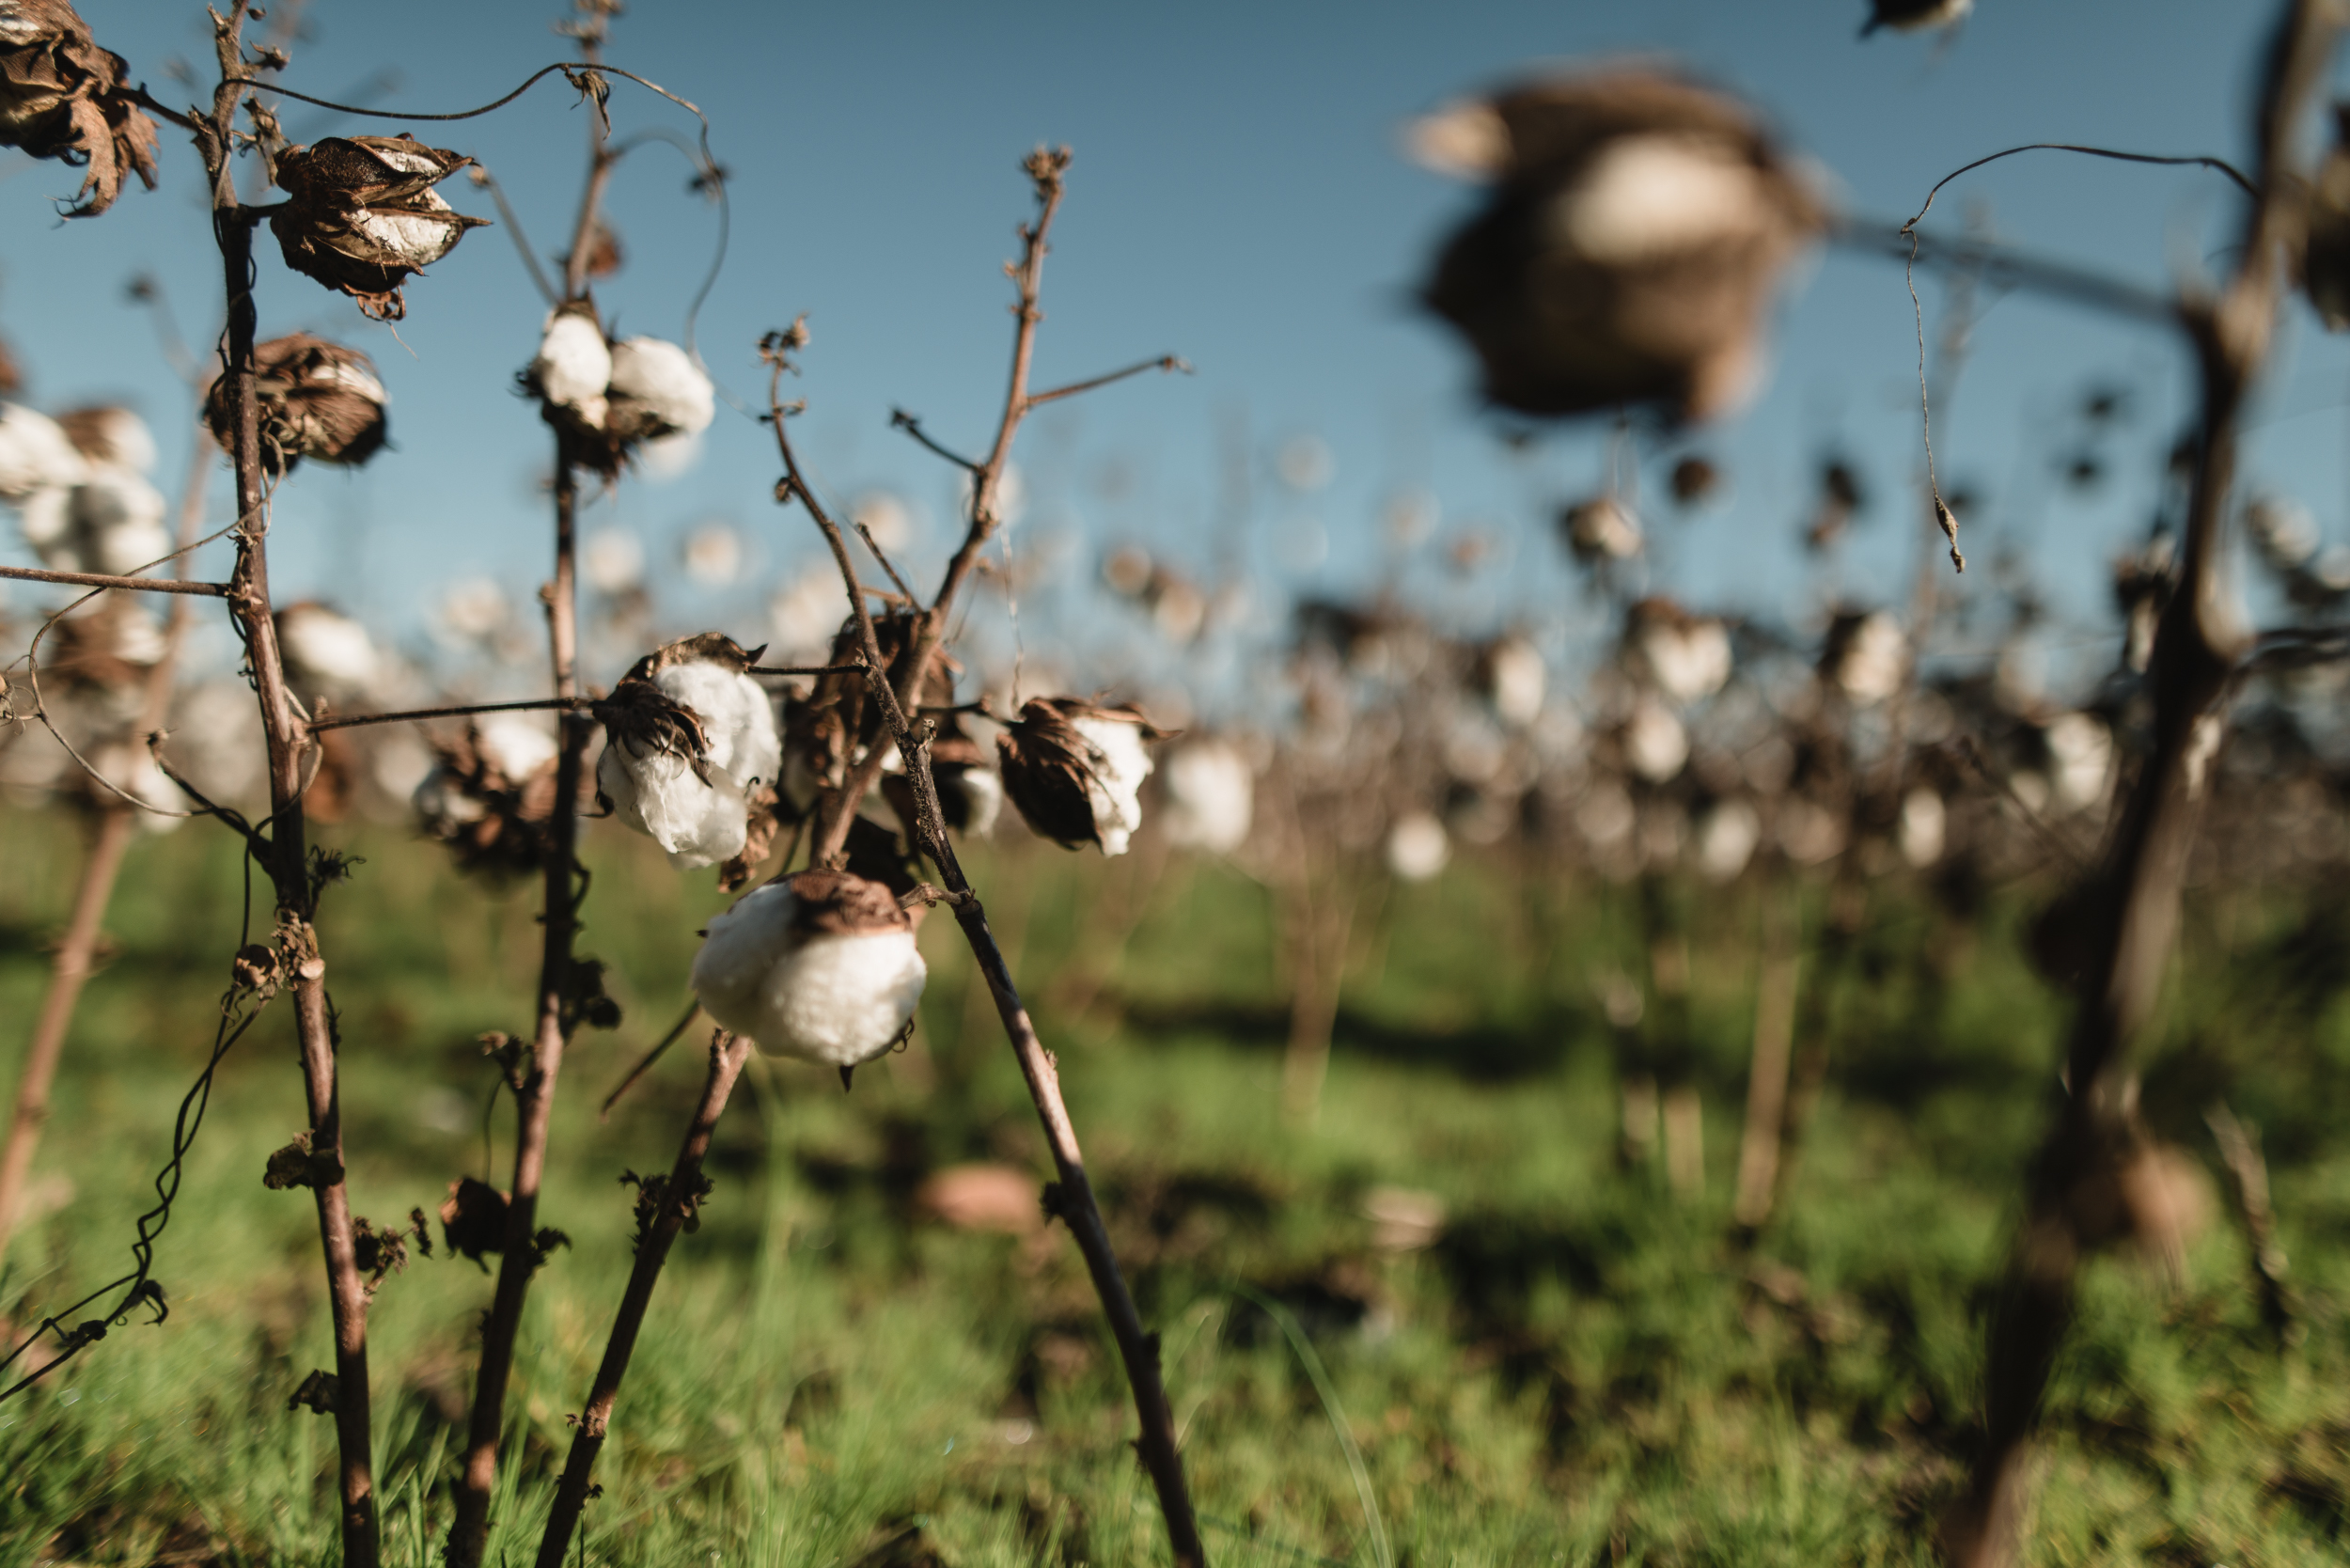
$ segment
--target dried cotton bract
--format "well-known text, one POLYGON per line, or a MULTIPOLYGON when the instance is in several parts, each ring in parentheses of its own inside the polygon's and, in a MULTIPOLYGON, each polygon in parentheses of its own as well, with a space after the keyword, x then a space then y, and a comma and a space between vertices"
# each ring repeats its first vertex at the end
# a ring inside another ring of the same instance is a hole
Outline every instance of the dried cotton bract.
POLYGON ((759 654, 711 632, 669 644, 640 660, 597 710, 606 727, 607 744, 597 766, 598 790, 622 822, 654 838, 679 870, 715 865, 741 854, 748 838, 749 792, 758 783, 776 781, 781 769, 781 747, 770 698, 745 672, 759 654))
POLYGON ((1434 116, 1414 135, 1424 158, 1452 172, 1477 173, 1496 181, 1488 205, 1449 241, 1424 293, 1428 306, 1460 330, 1482 362, 1485 393, 1494 402, 1529 415, 1565 416, 1638 403, 1659 405, 1676 418, 1706 418, 1729 409, 1754 380, 1762 322, 1784 264, 1825 222, 1821 201, 1778 154, 1748 108, 1727 96, 1650 69, 1617 68, 1537 80, 1434 116))
POLYGON ((1105 856, 1123 854, 1143 818, 1137 791, 1154 767, 1144 743, 1163 737, 1132 706, 1100 707, 1073 698, 1031 699, 997 738, 1004 789, 1032 830, 1071 849, 1093 841, 1105 856))
POLYGON ((291 199, 269 219, 287 265, 356 299, 363 313, 381 321, 404 317, 404 280, 449 253, 466 229, 488 221, 458 213, 431 187, 472 162, 465 155, 427 146, 405 133, 396 137, 329 138, 287 149, 278 156, 276 180, 291 199))
POLYGON ((97 45, 88 27, 68 0, 0 0, 0 146, 17 147, 36 159, 53 159, 87 169, 69 216, 94 216, 106 211, 118 197, 126 175, 135 171, 150 190, 157 175, 155 127, 125 92, 128 67, 123 58, 97 45))
MULTIPOLYGON (((290 470, 301 458, 343 466, 362 465, 385 445, 387 395, 366 353, 306 334, 299 333, 258 344, 255 350, 256 397, 260 460, 266 472, 275 475, 290 470)), ((205 404, 206 422, 224 451, 234 451, 236 412, 226 377, 214 384, 205 404)))
POLYGON ((763 885, 713 920, 692 968, 692 980, 703 1009, 722 1027, 750 1038, 762 1051, 836 1066, 843 1073, 889 1050, 908 1030, 925 984, 927 970, 916 948, 913 922, 885 886, 845 871, 815 869, 763 885))
POLYGON ((1971 13, 1974 0, 1872 0, 1872 15, 1860 29, 1860 37, 1867 38, 1881 28, 1908 32, 1950 27, 1971 13))

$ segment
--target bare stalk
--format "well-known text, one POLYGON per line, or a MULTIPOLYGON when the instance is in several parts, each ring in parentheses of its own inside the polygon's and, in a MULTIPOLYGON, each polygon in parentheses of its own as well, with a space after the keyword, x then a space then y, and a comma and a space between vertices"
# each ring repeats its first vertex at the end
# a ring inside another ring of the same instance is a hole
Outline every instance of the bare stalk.
POLYGON ((590 1490, 590 1477, 661 1271, 678 1233, 696 1210, 702 1191, 701 1168, 713 1131, 752 1047, 749 1040, 720 1031, 713 1036, 706 1083, 674 1166, 666 1179, 650 1179, 640 1187, 638 1237, 634 1266, 586 1407, 580 1415, 536 1561, 542 1568, 561 1568, 590 1490))
MULTIPOLYGON (((482 1322, 482 1350, 470 1418, 466 1458, 455 1487, 455 1510, 445 1554, 451 1568, 478 1568, 486 1552, 507 1396, 521 1320, 532 1278, 544 1258, 537 1241, 537 1205, 543 1178, 554 1099, 572 1022, 567 1014, 579 903, 576 855, 580 775, 593 723, 574 709, 563 713, 556 788, 543 870, 542 956, 532 1051, 515 1095, 517 1133, 501 1264, 491 1309, 482 1322)), ((554 490, 555 567, 544 598, 556 698, 573 703, 579 698, 576 599, 576 519, 579 478, 557 436, 554 490)), ((590 164, 565 272, 566 302, 584 302, 598 209, 618 156, 610 147, 600 103, 589 113, 590 164)), ((572 26, 589 61, 601 59, 606 13, 584 5, 585 19, 572 26)))
MULTIPOLYGON (((1159 1497, 1174 1560, 1180 1568, 1204 1568, 1206 1560, 1184 1479, 1172 1417, 1161 1376, 1157 1337, 1146 1331, 1119 1269, 1058 1084, 1057 1062, 1042 1044, 989 925, 948 837, 930 760, 931 720, 917 733, 898 693, 877 679, 871 684, 915 798, 919 847, 939 870, 950 903, 994 1000, 1042 1122, 1059 1179, 1046 1193, 1047 1207, 1066 1222, 1081 1251, 1120 1350, 1140 1421, 1139 1451, 1159 1497)), ((798 498, 822 531, 845 583, 865 657, 875 670, 885 668, 870 609, 855 589, 855 573, 844 537, 800 474, 785 428, 785 413, 771 384, 771 416, 787 475, 778 495, 798 498)), ((948 601, 943 597, 929 613, 942 622, 948 601)), ((1025 384, 1025 356, 1016 364, 1014 387, 1025 384)), ((1058 196, 1057 168, 1045 211, 1058 196)), ((1023 316, 1023 340, 1032 323, 1023 316)))
MULTIPOLYGON (((0 1145, 0 1263, 4 1262, 21 1210, 24 1189, 49 1109, 49 1093, 80 994, 90 971, 104 914, 136 821, 135 808, 111 799, 101 808, 68 923, 26 1052, 5 1145, 0 1145)), ((191 604, 183 596, 175 600, 166 626, 163 655, 147 674, 134 734, 146 735, 164 721, 191 604)), ((199 430, 180 499, 178 543, 184 549, 196 536, 202 517, 204 481, 216 449, 199 430)), ((185 571, 185 555, 176 557, 175 568, 185 571)))
MULTIPOLYGON (((233 177, 234 118, 253 77, 241 45, 248 1, 241 0, 214 26, 220 78, 210 115, 196 129, 212 183, 213 225, 224 265, 227 308, 222 365, 236 419, 231 448, 238 501, 237 558, 227 598, 243 641, 264 726, 273 810, 268 842, 281 949, 287 951, 310 1122, 310 1150, 339 1173, 343 1167, 335 1032, 314 923, 316 896, 308 870, 302 794, 305 733, 286 683, 271 606, 266 543, 269 521, 258 435, 254 356, 257 319, 253 295, 252 212, 239 204, 233 177)), ((379 1545, 371 1451, 365 1286, 356 1262, 353 1231, 345 1184, 338 1176, 313 1188, 326 1265, 336 1345, 342 1552, 344 1568, 376 1568, 379 1545)))
POLYGON ((93 573, 66 572, 28 568, 0 567, 0 578, 40 582, 70 586, 196 596, 226 597, 231 590, 233 585, 169 578, 130 577, 93 573))
POLYGON ((2028 1179, 2026 1213, 2014 1243, 1989 1341, 1985 1436, 1968 1491, 1944 1527, 1943 1553, 1956 1568, 2007 1568, 2018 1559, 2031 1434, 2055 1358, 2070 1326, 2078 1268, 2102 1237, 2085 1229, 2076 1195, 2107 1181, 2143 1146, 2135 1050, 2154 1008, 2179 919, 2182 882, 2202 807, 2206 768, 2223 738, 2230 672, 2245 648, 2216 574, 2243 404, 2268 353, 2286 274, 2285 254, 2304 222, 2309 185, 2295 165, 2294 139, 2312 97, 2321 89, 2343 21, 2331 0, 2292 0, 2276 33, 2257 112, 2258 180, 2235 273, 2216 299, 2190 298, 2181 308, 2201 371, 2199 453, 2189 502, 2179 587, 2160 623, 2148 677, 2154 706, 2153 744, 2092 885, 2095 940, 2069 1043, 2068 1091, 2028 1179))

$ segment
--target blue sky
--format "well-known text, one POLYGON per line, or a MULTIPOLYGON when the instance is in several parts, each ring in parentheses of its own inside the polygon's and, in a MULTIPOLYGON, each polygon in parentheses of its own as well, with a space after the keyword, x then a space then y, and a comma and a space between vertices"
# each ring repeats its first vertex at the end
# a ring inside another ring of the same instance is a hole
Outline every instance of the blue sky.
MULTIPOLYGON (((621 18, 608 57, 702 104, 733 180, 733 243, 697 338, 722 385, 754 396, 759 333, 808 312, 804 441, 819 473, 840 494, 890 487, 928 514, 917 563, 948 543, 953 477, 885 427, 893 404, 918 411, 942 440, 982 447, 1001 391, 1010 327, 1001 266, 1027 204, 1018 159, 1039 141, 1069 142, 1077 157, 1048 275, 1039 376, 1055 382, 1172 351, 1198 374, 1136 381, 1035 420, 1022 450, 1035 499, 1014 541, 1083 578, 1100 546, 1134 539, 1200 575, 1237 559, 1268 602, 1284 588, 1357 587, 1391 571, 1449 618, 1574 630, 1590 612, 1549 535, 1549 512, 1598 483, 1604 432, 1576 427, 1512 451, 1474 404, 1466 357, 1409 302, 1428 253, 1476 194, 1404 163, 1394 139, 1406 117, 1543 61, 1636 52, 1667 55, 1752 98, 1862 214, 1907 215, 1935 178, 1981 153, 2031 139, 2245 157, 2248 73, 2269 7, 1990 0, 1954 39, 1856 39, 1858 1, 1657 0, 1657 4, 916 5, 799 8, 678 0, 621 18), (1414 485, 1442 503, 1436 541, 1400 563, 1382 545, 1382 506, 1414 485), (1305 434, 1327 443, 1335 477, 1305 494, 1277 482, 1274 454, 1305 434), (1498 546, 1467 581, 1438 564, 1442 544, 1473 528, 1498 546), (1220 504, 1232 450, 1246 454, 1252 505, 1240 519, 1220 504)), ((369 350, 392 390, 395 448, 358 475, 305 470, 283 491, 274 546, 280 594, 321 593, 411 640, 447 580, 487 574, 525 600, 544 568, 543 427, 510 389, 542 314, 503 227, 478 231, 412 289, 398 339, 263 253, 263 330, 316 329, 369 350)), ((1831 447, 1861 462, 1876 502, 1834 567, 1834 592, 1889 596, 1909 572, 1917 450, 1913 320, 1898 266, 1831 253, 1809 270, 1779 321, 1771 383, 1745 416, 1695 436, 1734 477, 1731 502, 1690 524, 1657 523, 1660 579, 1694 601, 1795 619, 1827 590, 1796 542, 1815 459, 1831 447)), ((2015 296, 1983 319, 1965 380, 1935 423, 1943 474, 1983 494, 1975 557, 2012 541, 2060 604, 2094 613, 2108 556, 2144 525, 2152 464, 2180 419, 2183 361, 2162 337, 2015 296), (2130 386, 2138 418, 2111 450, 2123 480, 2076 497, 2046 477, 2071 402, 2098 381, 2130 386)), ((49 203, 76 179, 53 164, 0 169, 0 327, 33 373, 37 405, 127 400, 159 429, 166 485, 183 464, 185 403, 122 283, 153 272, 191 337, 210 330, 219 291, 193 151, 166 135, 163 189, 133 192, 104 219, 58 225, 49 203)), ((2032 154, 1970 176, 1936 207, 2022 244, 2155 285, 2222 258, 2237 198, 2217 176, 2032 154)), ((334 98, 394 70, 384 104, 443 111, 491 99, 561 53, 552 6, 414 3, 397 14, 320 0, 286 82, 334 98)), ((753 542, 743 586, 712 593, 666 577, 663 619, 677 629, 716 621, 760 635, 766 584, 817 553, 807 524, 767 499, 776 468, 765 431, 724 407, 694 470, 661 483, 630 481, 590 524, 633 528, 665 566, 690 527, 724 519, 753 542)), ((2259 414, 2252 477, 2304 496, 2332 541, 2346 539, 2342 434, 2350 362, 2300 308, 2259 414)), ((652 146, 619 174, 612 206, 630 265, 599 297, 622 330, 672 336, 711 253, 713 212, 683 191, 683 161, 652 146)), ((583 116, 557 80, 489 118, 416 130, 494 167, 540 252, 558 249, 583 171, 583 116)), ((190 96, 166 67, 210 55, 200 5, 86 0, 92 27, 165 101, 190 96)), ((620 128, 691 121, 622 83, 613 103, 620 128)), ((288 108, 296 135, 400 129, 288 108)), ((1042 643, 1080 595, 1043 589, 1026 625, 1042 643)), ((452 184, 459 206, 489 215, 483 194, 452 184)))

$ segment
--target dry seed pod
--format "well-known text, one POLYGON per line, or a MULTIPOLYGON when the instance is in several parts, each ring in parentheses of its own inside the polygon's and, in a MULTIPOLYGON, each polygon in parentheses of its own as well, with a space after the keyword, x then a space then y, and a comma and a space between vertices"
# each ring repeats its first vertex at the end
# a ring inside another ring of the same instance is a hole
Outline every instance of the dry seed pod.
POLYGON ((1637 403, 1659 405, 1677 418, 1700 419, 1724 412, 1745 393, 1757 368, 1761 325, 1784 264, 1825 223, 1821 202, 1778 152, 1749 109, 1730 97, 1653 70, 1622 67, 1537 80, 1423 120, 1414 139, 1430 162, 1496 181, 1487 207, 1450 238, 1423 293, 1428 306, 1460 330, 1481 362, 1486 397, 1527 415, 1566 416, 1637 403))
POLYGON ((1859 36, 1865 39, 1882 28, 1911 32, 1952 26, 1971 12, 1974 0, 1872 0, 1872 14, 1861 29, 1859 36))
POLYGON ((126 61, 97 45, 87 26, 67 0, 0 0, 0 145, 17 147, 37 159, 55 159, 88 170, 69 217, 102 214, 117 199, 126 174, 135 171, 150 190, 156 180, 154 124, 125 93, 126 61))
POLYGON ((1123 854, 1142 819, 1138 790, 1153 767, 1144 743, 1165 737, 1128 704, 1105 709, 1073 698, 1031 699, 997 738, 1004 788, 1026 823, 1040 835, 1073 850, 1087 842, 1096 843, 1105 856, 1123 854))
POLYGON ((762 650, 746 651, 721 634, 707 633, 668 644, 637 662, 597 711, 605 725, 608 743, 597 765, 597 788, 621 821, 656 839, 680 870, 720 864, 744 852, 750 808, 746 792, 761 782, 774 782, 780 773, 781 750, 771 698, 745 672, 762 650))
MULTIPOLYGON (((347 467, 363 464, 386 444, 386 395, 368 354, 299 332, 257 345, 254 353, 261 465, 274 476, 289 470, 302 458, 347 467)), ((234 412, 226 378, 215 382, 204 406, 207 424, 223 450, 234 451, 234 412)))
POLYGON ((414 792, 414 803, 425 831, 452 848, 462 869, 500 876, 522 876, 542 868, 549 844, 547 826, 556 800, 557 745, 552 733, 521 713, 502 713, 470 721, 462 737, 433 742, 437 763, 414 792))
POLYGON ((472 162, 462 154, 426 146, 405 133, 396 137, 325 138, 313 145, 292 147, 278 155, 276 180, 291 199, 270 216, 287 265, 354 298, 365 314, 379 320, 399 320, 405 314, 401 288, 407 278, 449 253, 466 229, 488 221, 457 213, 431 187, 472 162))
POLYGON ((819 869, 784 877, 757 889, 710 922, 706 940, 692 967, 692 981, 703 1008, 721 1026, 748 1037, 764 1052, 833 1065, 846 1076, 854 1066, 883 1054, 906 1034, 926 981, 926 966, 916 949, 914 923, 885 886, 846 871, 819 869))

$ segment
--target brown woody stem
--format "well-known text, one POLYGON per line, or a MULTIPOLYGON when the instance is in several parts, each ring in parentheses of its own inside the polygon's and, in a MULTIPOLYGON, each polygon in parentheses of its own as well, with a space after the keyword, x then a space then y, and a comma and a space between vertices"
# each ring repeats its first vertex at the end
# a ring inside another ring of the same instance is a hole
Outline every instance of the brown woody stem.
MULTIPOLYGON (((223 370, 236 419, 231 447, 238 503, 237 563, 226 595, 246 650, 265 731, 272 806, 271 863, 281 944, 290 949, 291 989, 310 1121, 310 1149, 338 1168, 344 1167, 335 1033, 315 927, 315 900, 309 877, 302 795, 305 735, 286 682, 271 609, 266 546, 268 521, 258 443, 254 358, 257 321, 253 290, 252 229, 237 198, 230 158, 236 112, 246 86, 240 38, 248 5, 240 0, 227 18, 215 24, 220 76, 210 118, 198 133, 212 182, 215 236, 224 262, 227 312, 223 370)), ((336 1405, 342 1551, 344 1568, 375 1568, 379 1554, 377 1505, 372 1469, 365 1283, 358 1268, 346 1184, 338 1180, 313 1189, 328 1278, 338 1389, 336 1405)))
POLYGON ((698 1202, 702 1164, 714 1129, 752 1047, 749 1040, 720 1031, 713 1040, 708 1076, 678 1156, 650 1215, 641 1221, 634 1266, 587 1404, 579 1418, 537 1560, 540 1568, 561 1568, 589 1493, 590 1479, 657 1280, 675 1240, 698 1202))
POLYGON ((2102 1238, 2084 1230, 2075 1198, 2084 1187, 2108 1181, 2145 1141, 2137 1112, 2136 1048, 2154 1011, 2178 925, 2182 884, 2202 806, 2205 770, 2223 737, 2231 669, 2243 650, 2217 572, 2243 403, 2267 355, 2285 279, 2287 248, 2300 232, 2309 194, 2293 149, 2308 105, 2321 89, 2343 21, 2332 0, 2292 0, 2276 33, 2257 112, 2258 181, 2235 273, 2216 300, 2190 300, 2182 309, 2198 350, 2201 406, 2179 586, 2160 622, 2148 677, 2154 701, 2153 743, 2093 882, 2094 943, 2068 1046, 2067 1093, 2028 1179, 2027 1200, 1991 1332, 1985 1394, 1985 1440, 1967 1492, 1946 1524, 1942 1548, 1953 1568, 2008 1568, 2019 1558, 2031 1435, 2056 1356, 2069 1330, 2080 1263, 2102 1238))
POLYGON ((57 572, 28 568, 0 567, 0 578, 50 583, 76 587, 198 596, 226 597, 231 590, 232 585, 200 581, 57 572))

